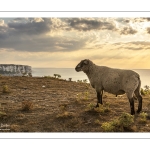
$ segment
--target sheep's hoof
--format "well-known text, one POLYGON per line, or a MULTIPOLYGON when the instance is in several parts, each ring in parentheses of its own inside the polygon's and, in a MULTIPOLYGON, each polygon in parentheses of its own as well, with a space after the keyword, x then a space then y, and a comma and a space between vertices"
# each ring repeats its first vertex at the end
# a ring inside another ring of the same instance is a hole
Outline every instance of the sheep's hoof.
POLYGON ((134 115, 135 113, 135 111, 131 112, 131 115, 134 115))
POLYGON ((140 113, 141 110, 137 110, 137 113, 140 113))
POLYGON ((98 103, 95 107, 95 108, 99 107, 99 105, 98 103))

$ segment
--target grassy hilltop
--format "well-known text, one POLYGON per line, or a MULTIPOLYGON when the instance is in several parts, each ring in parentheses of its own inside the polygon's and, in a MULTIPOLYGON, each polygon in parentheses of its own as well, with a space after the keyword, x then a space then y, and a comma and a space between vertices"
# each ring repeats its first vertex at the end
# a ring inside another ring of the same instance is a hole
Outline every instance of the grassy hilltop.
MULTIPOLYGON (((103 99, 103 105, 98 108, 94 108, 97 102, 96 93, 94 89, 87 83, 67 81, 61 79, 46 77, 8 77, 0 76, 0 132, 149 132, 150 122, 150 101, 149 94, 145 94, 143 97, 143 110, 141 114, 137 114, 134 116, 130 116, 130 108, 128 100, 126 95, 115 97, 116 96, 104 92, 103 99)), ((135 108, 137 111, 137 106, 138 102, 135 99, 135 108)))

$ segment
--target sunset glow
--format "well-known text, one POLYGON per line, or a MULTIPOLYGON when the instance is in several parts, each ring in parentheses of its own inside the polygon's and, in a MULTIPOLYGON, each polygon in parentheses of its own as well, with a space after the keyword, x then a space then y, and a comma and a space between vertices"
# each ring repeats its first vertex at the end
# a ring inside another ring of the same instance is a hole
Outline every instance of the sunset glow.
POLYGON ((69 18, 37 18, 0 18, 0 57, 1 55, 0 64, 22 64, 29 65, 33 67, 42 68, 74 68, 79 61, 83 59, 88 59, 92 60, 95 64, 117 68, 142 69, 149 69, 150 63, 150 18, 145 17, 145 18, 105 18, 69 18))

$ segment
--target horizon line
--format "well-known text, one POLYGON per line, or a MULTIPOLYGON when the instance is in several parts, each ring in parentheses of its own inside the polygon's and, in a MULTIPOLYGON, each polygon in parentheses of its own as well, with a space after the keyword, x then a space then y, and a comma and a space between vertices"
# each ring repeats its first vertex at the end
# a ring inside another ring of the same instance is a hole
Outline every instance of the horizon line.
MULTIPOLYGON (((72 69, 76 67, 74 67, 70 68, 72 67, 67 68, 63 67, 65 68, 61 67, 45 67, 47 68, 41 67, 33 67, 31 68, 38 69, 50 69, 48 68, 57 69, 72 69)), ((150 68, 131 68, 134 70, 141 69, 145 70, 143 69, 147 70, 145 69, 149 70, 150 68)), ((123 69, 125 68, 120 68, 123 69)), ((114 68, 113 66, 112 68, 114 68)))

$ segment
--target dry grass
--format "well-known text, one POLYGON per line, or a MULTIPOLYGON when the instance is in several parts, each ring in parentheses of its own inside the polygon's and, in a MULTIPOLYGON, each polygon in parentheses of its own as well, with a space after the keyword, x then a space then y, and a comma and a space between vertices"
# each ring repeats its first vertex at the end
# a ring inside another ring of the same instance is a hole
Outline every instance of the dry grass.
MULTIPOLYGON (((130 113, 130 104, 125 94, 120 98, 110 94, 104 93, 103 101, 103 105, 99 105, 99 108, 95 108, 97 101, 95 90, 86 83, 82 83, 70 82, 62 80, 40 77, 25 78, 21 77, 3 77, 2 75, 0 82, 0 103, 3 104, 0 111, 6 113, 2 113, 0 119, 1 123, 10 125, 10 131, 6 132, 149 132, 150 122, 150 99, 147 95, 143 96, 143 113, 135 114, 133 123, 131 117, 122 114, 126 113, 130 113), (2 88, 6 84, 11 90, 11 94, 3 94, 2 88), (77 96, 80 92, 82 95, 77 96), (42 87, 44 84, 45 88, 42 87), (88 90, 88 94, 86 93, 88 90), (7 101, 7 105, 5 104, 7 101)), ((135 99, 135 110, 137 110, 138 103, 135 99)))
POLYGON ((1 119, 7 116, 6 112, 0 111, 0 117, 1 119))
POLYGON ((33 109, 33 103, 30 101, 26 100, 22 102, 22 109, 20 110, 25 111, 29 111, 33 109))
POLYGON ((66 111, 60 114, 57 114, 56 118, 62 118, 60 119, 67 118, 73 118, 75 116, 74 113, 68 112, 66 111))

